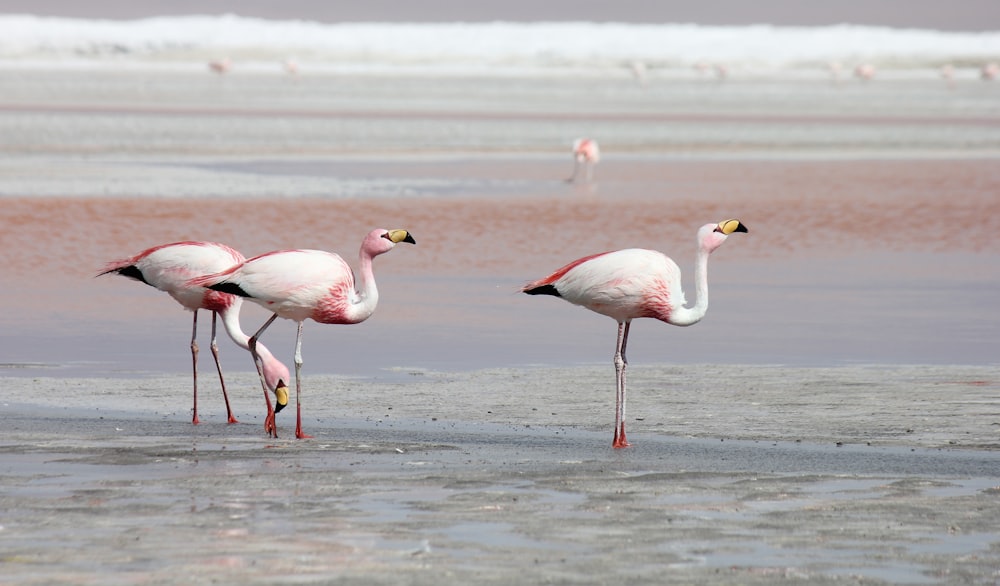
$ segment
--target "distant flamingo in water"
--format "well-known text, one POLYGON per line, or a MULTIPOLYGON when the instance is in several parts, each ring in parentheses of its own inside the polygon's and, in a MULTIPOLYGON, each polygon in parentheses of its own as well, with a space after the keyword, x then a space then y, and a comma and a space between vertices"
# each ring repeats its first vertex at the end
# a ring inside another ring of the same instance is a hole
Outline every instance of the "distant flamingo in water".
POLYGON ((859 80, 867 82, 873 79, 875 75, 875 67, 869 63, 859 64, 855 69, 854 74, 859 80))
POLYGON ((747 232, 747 228, 737 219, 701 226, 697 234, 698 251, 696 269, 697 300, 693 307, 687 307, 681 283, 680 270, 674 261, 659 252, 645 249, 627 249, 584 257, 564 266, 548 276, 523 286, 522 291, 531 295, 553 295, 618 321, 618 334, 614 360, 616 372, 616 409, 613 448, 629 447, 625 431, 626 375, 626 345, 631 322, 635 318, 652 317, 673 325, 691 326, 703 318, 708 308, 707 264, 709 255, 723 243, 731 233, 747 232))
POLYGON ((586 181, 591 182, 593 173, 591 168, 600 161, 600 151, 597 141, 589 138, 581 138, 574 141, 572 151, 574 162, 573 172, 571 177, 567 179, 567 183, 576 181, 581 164, 584 168, 586 181))
POLYGON ((633 61, 629 64, 629 68, 636 83, 641 87, 645 87, 647 83, 647 67, 645 63, 641 61, 633 61))
POLYGON ((983 65, 980 70, 980 78, 984 81, 991 81, 1000 76, 1000 66, 995 62, 990 62, 983 65))
MULTIPOLYGON (((193 368, 193 424, 199 424, 197 408, 198 357, 199 349, 196 341, 198 310, 204 309, 212 312, 211 348, 217 369, 230 423, 237 423, 230 406, 220 363, 216 335, 216 317, 221 316, 224 327, 230 338, 242 348, 249 349, 249 338, 240 328, 239 315, 243 300, 235 296, 188 284, 190 278, 223 270, 243 261, 245 256, 224 244, 210 242, 184 241, 153 247, 131 257, 110 262, 99 275, 114 273, 140 281, 167 293, 187 309, 193 312, 191 347, 193 368)), ((262 345, 259 350, 262 357, 268 388, 275 393, 280 407, 287 403, 288 391, 286 382, 289 378, 289 370, 262 345)))
POLYGON ((831 79, 835 84, 839 83, 841 75, 843 68, 842 64, 838 61, 831 61, 827 63, 827 67, 831 77, 831 79))
MULTIPOLYGON (((413 237, 405 230, 375 229, 363 240, 359 254, 359 283, 350 267, 339 255, 319 250, 285 250, 266 253, 220 272, 192 279, 191 284, 247 298, 274 313, 250 339, 249 347, 260 372, 260 360, 256 349, 262 347, 257 341, 276 318, 280 317, 298 322, 294 360, 295 364, 297 403, 296 438, 311 438, 303 433, 301 422, 301 340, 304 320, 308 318, 323 324, 354 324, 362 322, 372 315, 378 303, 378 293, 372 267, 374 257, 387 252, 400 242, 415 244, 413 237)), ((269 410, 264 430, 277 438, 275 414, 269 410)), ((261 373, 261 380, 267 398, 266 381, 261 373)))
POLYGON ((230 58, 226 57, 221 59, 213 60, 208 63, 209 70, 220 75, 228 73, 231 68, 231 63, 230 58))
POLYGON ((955 71, 953 66, 950 64, 945 64, 941 66, 939 71, 942 79, 945 81, 949 88, 953 87, 954 75, 955 71))

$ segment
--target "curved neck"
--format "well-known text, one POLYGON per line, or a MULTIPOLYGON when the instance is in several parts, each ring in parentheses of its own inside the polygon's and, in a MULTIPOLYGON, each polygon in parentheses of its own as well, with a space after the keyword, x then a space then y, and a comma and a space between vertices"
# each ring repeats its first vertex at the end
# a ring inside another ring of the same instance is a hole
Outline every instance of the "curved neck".
POLYGON ((231 305, 217 312, 222 322, 227 335, 239 346, 245 350, 249 349, 248 341, 249 337, 242 330, 239 318, 240 310, 243 300, 242 298, 234 296, 234 300, 231 305))
POLYGON ((379 296, 374 276, 372 263, 373 257, 362 249, 359 255, 359 269, 356 282, 355 299, 350 305, 348 312, 351 323, 357 323, 365 320, 373 314, 378 302, 379 296))
MULTIPOLYGON (((239 310, 243 300, 237 297, 232 305, 218 312, 228 336, 242 349, 249 351, 249 336, 243 332, 239 319, 239 310)), ((288 378, 287 369, 273 355, 263 343, 258 342, 256 346, 257 352, 261 359, 267 382, 272 391, 284 381, 283 377, 288 378)))
POLYGON ((688 326, 699 322, 706 314, 709 300, 708 295, 708 288, 707 267, 709 252, 703 248, 699 246, 695 269, 696 291, 696 301, 692 307, 678 307, 673 310, 667 323, 680 326, 688 326))

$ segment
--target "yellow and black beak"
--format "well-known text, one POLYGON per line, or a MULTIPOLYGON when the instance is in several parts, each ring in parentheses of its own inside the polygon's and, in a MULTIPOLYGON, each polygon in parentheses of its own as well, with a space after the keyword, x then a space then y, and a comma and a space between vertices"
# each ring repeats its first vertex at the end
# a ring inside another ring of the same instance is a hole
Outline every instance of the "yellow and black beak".
POLYGON ((276 403, 274 409, 275 413, 280 412, 288 404, 289 394, 289 390, 287 386, 283 381, 279 381, 277 387, 274 392, 275 393, 276 403))
POLYGON ((730 219, 719 223, 714 231, 723 233, 725 235, 729 235, 736 232, 748 233, 748 229, 737 219, 730 219))
POLYGON ((394 243, 407 242, 415 245, 415 241, 410 233, 403 229, 398 229, 394 230, 391 230, 384 236, 394 243))

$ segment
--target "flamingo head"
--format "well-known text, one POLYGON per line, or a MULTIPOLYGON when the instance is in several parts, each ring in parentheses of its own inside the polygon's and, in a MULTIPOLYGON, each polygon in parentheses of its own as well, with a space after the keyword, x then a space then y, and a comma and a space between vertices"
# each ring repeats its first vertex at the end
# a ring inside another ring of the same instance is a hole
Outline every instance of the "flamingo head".
POLYGON ((698 236, 699 247, 709 253, 713 252, 717 248, 727 239, 730 234, 738 232, 748 233, 748 229, 738 219, 732 219, 713 224, 706 224, 699 229, 698 236))
POLYGON ((385 253, 392 249, 397 243, 404 242, 415 244, 415 240, 408 231, 401 229, 390 230, 384 229, 377 229, 370 232, 367 236, 362 245, 362 250, 372 257, 385 253))
POLYGON ((290 380, 290 375, 286 365, 275 359, 273 360, 264 360, 263 368, 265 380, 269 388, 272 389, 275 395, 275 413, 279 412, 288 404, 289 394, 289 390, 286 381, 290 380))

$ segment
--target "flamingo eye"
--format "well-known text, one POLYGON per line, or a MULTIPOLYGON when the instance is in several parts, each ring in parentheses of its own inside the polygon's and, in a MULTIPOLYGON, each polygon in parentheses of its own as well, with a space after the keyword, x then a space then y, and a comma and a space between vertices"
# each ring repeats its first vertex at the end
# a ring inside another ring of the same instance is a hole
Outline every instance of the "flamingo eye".
POLYGON ((388 232, 381 234, 381 237, 386 239, 391 240, 390 236, 388 232))

